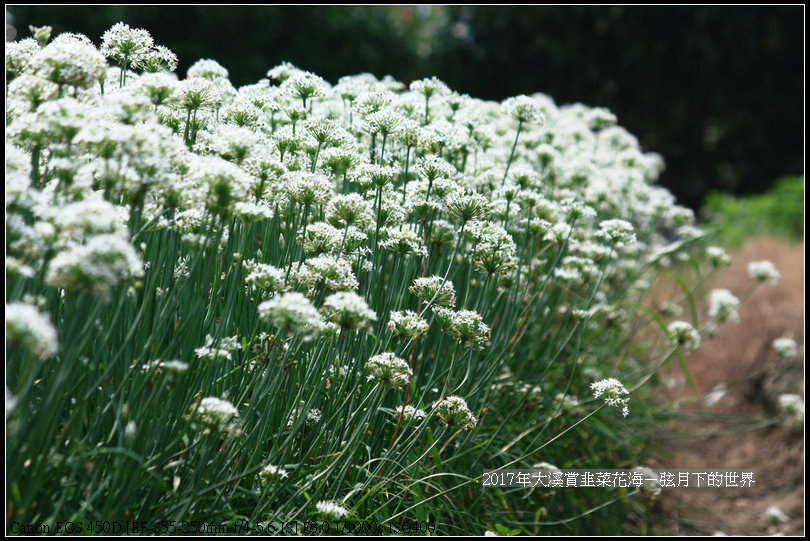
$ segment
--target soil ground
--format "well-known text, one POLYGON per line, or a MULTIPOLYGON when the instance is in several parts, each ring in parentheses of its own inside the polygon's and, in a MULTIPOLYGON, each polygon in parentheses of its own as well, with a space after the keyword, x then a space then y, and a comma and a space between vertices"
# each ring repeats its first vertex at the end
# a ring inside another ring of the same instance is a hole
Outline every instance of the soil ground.
POLYGON ((669 387, 661 392, 669 402, 681 399, 680 414, 658 434, 660 450, 649 466, 658 469, 696 469, 705 468, 754 470, 754 488, 664 488, 654 505, 655 533, 682 535, 744 535, 765 534, 804 535, 804 422, 785 417, 778 405, 778 395, 788 393, 804 395, 804 244, 790 244, 771 238, 758 238, 747 242, 734 256, 733 263, 712 281, 709 288, 726 288, 739 297, 753 284, 746 271, 750 261, 771 260, 783 275, 777 287, 760 285, 740 307, 740 323, 724 323, 713 338, 704 338, 702 346, 685 359, 701 397, 698 401, 676 362, 668 375, 669 387), (791 360, 777 358, 771 346, 773 340, 782 336, 792 338, 800 345, 798 357, 791 360), (765 510, 776 505, 790 520, 786 523, 774 526, 768 520, 765 510))

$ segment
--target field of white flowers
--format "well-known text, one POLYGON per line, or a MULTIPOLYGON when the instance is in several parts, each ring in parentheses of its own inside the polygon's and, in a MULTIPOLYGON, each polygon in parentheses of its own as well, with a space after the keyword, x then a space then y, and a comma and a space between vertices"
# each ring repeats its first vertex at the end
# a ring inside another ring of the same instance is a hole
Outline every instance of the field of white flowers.
MULTIPOLYGON (((542 462, 561 468, 633 468, 639 464, 641 423, 634 419, 634 393, 664 363, 697 346, 717 322, 735 320, 738 298, 727 289, 712 292, 708 323, 698 327, 700 305, 691 293, 711 269, 727 262, 723 250, 706 248, 691 211, 676 205, 670 193, 654 184, 664 160, 644 151, 608 110, 577 104, 560 107, 544 93, 488 103, 453 91, 435 77, 406 84, 365 74, 342 77, 335 85, 287 63, 273 68, 261 82, 236 89, 224 67, 209 59, 196 62, 182 81, 172 74, 178 59, 145 31, 118 24, 103 35, 100 47, 82 35, 35 29, 35 37, 6 44, 6 410, 7 526, 103 521, 222 525, 299 521, 372 522, 396 533, 429 522, 439 534, 481 534, 502 524, 522 532, 586 533, 591 518, 604 533, 620 531, 624 518, 603 503, 626 505, 639 490, 546 490, 482 488, 483 469, 530 468, 542 462), (651 283, 663 277, 674 285, 672 300, 660 307, 644 304, 651 283), (644 342, 632 339, 651 322, 644 342)), ((763 262, 752 271, 759 281, 774 280, 779 274, 763 262)))

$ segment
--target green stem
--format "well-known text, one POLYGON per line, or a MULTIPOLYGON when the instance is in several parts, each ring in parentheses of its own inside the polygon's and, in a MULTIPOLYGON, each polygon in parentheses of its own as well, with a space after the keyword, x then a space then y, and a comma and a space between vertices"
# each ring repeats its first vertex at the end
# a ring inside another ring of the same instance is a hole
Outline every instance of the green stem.
POLYGON ((519 123, 516 135, 511 151, 510 155, 501 185, 501 187, 504 185, 515 153, 516 147, 521 130, 523 121, 519 121, 519 123))

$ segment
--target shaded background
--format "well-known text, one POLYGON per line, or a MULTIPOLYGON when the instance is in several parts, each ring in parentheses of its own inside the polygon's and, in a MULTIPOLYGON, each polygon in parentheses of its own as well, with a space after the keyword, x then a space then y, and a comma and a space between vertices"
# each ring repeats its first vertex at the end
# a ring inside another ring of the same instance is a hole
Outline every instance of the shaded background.
POLYGON ((29 25, 52 25, 55 35, 63 31, 82 32, 99 45, 102 33, 119 21, 149 30, 157 43, 169 47, 180 57, 179 76, 199 58, 213 58, 228 69, 234 86, 255 83, 284 60, 336 83, 339 77, 368 71, 379 77, 389 74, 404 82, 435 75, 456 91, 480 98, 500 101, 513 95, 546 92, 559 104, 577 102, 610 108, 628 130, 637 135, 645 151, 660 152, 668 165, 660 181, 685 205, 696 208, 713 189, 738 194, 763 192, 783 174, 804 174, 804 7, 592 7, 328 6, 319 7, 7 6, 6 39, 29 37, 29 25))

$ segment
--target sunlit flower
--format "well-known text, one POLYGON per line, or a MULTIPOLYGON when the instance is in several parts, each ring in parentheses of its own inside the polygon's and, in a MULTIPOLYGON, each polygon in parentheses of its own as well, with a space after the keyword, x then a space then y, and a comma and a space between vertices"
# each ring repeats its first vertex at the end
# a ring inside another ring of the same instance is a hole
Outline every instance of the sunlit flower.
POLYGON ((675 321, 668 326, 670 337, 673 342, 686 350, 693 350, 699 347, 701 340, 700 334, 692 325, 687 322, 681 321, 675 321))
POLYGON ((327 520, 336 521, 341 519, 349 515, 349 510, 342 505, 331 501, 318 501, 316 505, 316 511, 320 514, 327 520))
POLYGON ((776 286, 780 279, 781 275, 772 262, 765 260, 767 261, 757 261, 749 263, 748 268, 748 273, 750 278, 759 280, 761 282, 766 282, 772 286, 776 286))
POLYGON ((798 346, 795 340, 787 337, 776 338, 772 343, 772 346, 781 357, 788 358, 796 357, 798 350, 798 346))
POLYGON ((331 321, 344 329, 351 330, 365 331, 369 330, 372 323, 377 320, 376 314, 369 307, 365 299, 356 293, 351 292, 339 292, 329 295, 324 301, 321 311, 327 320, 331 321))
POLYGON ((465 400, 459 396, 451 395, 434 404, 434 408, 438 417, 442 423, 449 426, 466 430, 470 430, 476 426, 478 421, 469 408, 465 400))
POLYGON ((732 294, 728 289, 717 289, 710 292, 710 299, 709 316, 716 319, 721 322, 739 322, 739 317, 738 308, 740 303, 739 299, 732 294))
POLYGON ((603 398, 606 405, 618 408, 622 411, 623 416, 627 416, 629 412, 627 404, 630 398, 623 398, 622 395, 626 395, 630 392, 615 378, 608 378, 591 384, 591 388, 594 392, 595 399, 603 398))
POLYGON ((391 353, 387 352, 373 356, 368 361, 364 367, 370 372, 369 379, 375 379, 380 382, 388 388, 397 388, 401 387, 409 382, 412 372, 407 362, 391 353))
POLYGON ((391 311, 388 328, 395 333, 400 340, 407 339, 412 339, 426 334, 428 329, 428 322, 413 311, 408 310, 404 311, 391 311))
POLYGON ((52 324, 49 316, 41 312, 34 306, 18 302, 6 304, 6 332, 7 340, 13 344, 22 345, 40 358, 45 359, 55 356, 59 350, 59 344, 56 330, 52 324))
POLYGON ((276 296, 272 299, 259 304, 258 311, 261 318, 269 321, 275 326, 291 334, 298 335, 302 340, 307 341, 315 339, 324 331, 325 327, 322 317, 313 304, 301 293, 293 292, 276 296))

